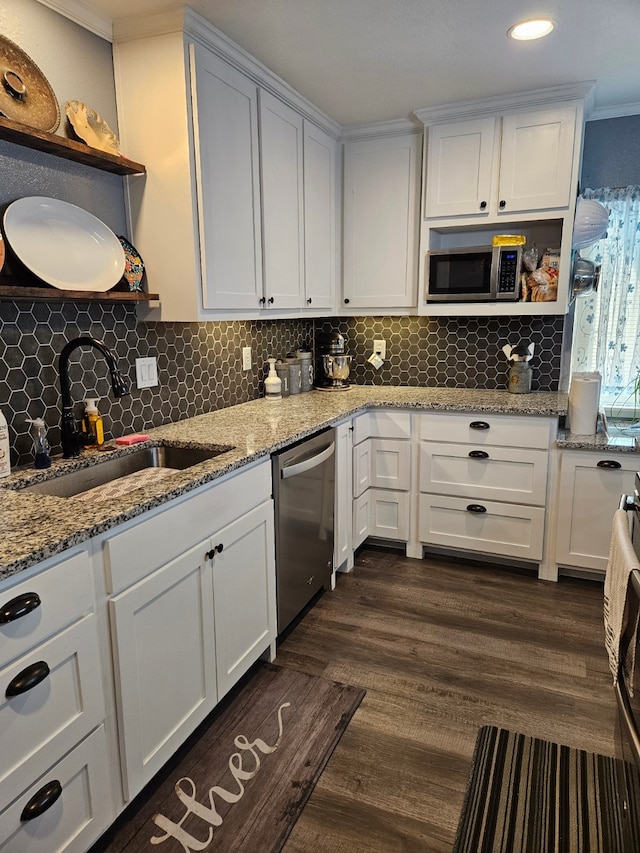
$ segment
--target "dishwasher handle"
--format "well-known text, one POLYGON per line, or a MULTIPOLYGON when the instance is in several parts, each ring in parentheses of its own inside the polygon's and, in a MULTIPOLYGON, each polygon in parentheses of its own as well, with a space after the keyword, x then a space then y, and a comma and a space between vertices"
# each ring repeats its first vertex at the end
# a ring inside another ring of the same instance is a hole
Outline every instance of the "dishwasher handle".
POLYGON ((286 466, 281 469, 281 479, 287 479, 297 475, 316 467, 321 464, 332 456, 336 445, 332 441, 331 444, 319 453, 301 462, 286 466))

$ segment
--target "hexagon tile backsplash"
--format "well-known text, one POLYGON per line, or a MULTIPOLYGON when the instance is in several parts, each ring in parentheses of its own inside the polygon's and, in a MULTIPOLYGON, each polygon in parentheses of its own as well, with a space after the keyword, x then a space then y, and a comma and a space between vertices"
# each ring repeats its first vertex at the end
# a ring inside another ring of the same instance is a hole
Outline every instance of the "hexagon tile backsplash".
POLYGON ((339 330, 347 338, 347 351, 353 356, 352 379, 356 384, 393 384, 493 388, 505 386, 507 363, 500 349, 504 343, 535 342, 534 390, 557 390, 560 378, 563 343, 563 318, 454 318, 372 317, 191 323, 138 323, 134 307, 121 304, 0 302, 0 406, 9 423, 13 466, 33 461, 28 418, 45 417, 53 452, 59 453, 60 394, 57 368, 60 351, 66 342, 84 333, 102 340, 118 355, 119 366, 130 387, 130 395, 117 401, 112 398, 106 363, 90 348, 74 351, 69 370, 76 415, 81 418, 84 397, 97 397, 108 439, 254 399, 263 395, 268 356, 278 357, 304 344, 312 346, 317 332, 339 330), (138 390, 135 383, 135 357, 157 356, 159 386, 138 390), (379 372, 367 362, 375 336, 387 340, 387 360, 379 372), (253 365, 249 371, 242 371, 242 349, 251 345, 253 365))

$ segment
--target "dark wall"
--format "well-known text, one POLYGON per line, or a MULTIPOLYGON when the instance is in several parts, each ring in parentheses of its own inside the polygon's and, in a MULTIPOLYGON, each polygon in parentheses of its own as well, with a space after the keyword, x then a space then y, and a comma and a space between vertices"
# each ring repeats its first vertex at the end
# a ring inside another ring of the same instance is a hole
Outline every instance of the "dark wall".
POLYGON ((616 187, 640 184, 640 115, 586 122, 582 171, 580 184, 582 188, 616 187))

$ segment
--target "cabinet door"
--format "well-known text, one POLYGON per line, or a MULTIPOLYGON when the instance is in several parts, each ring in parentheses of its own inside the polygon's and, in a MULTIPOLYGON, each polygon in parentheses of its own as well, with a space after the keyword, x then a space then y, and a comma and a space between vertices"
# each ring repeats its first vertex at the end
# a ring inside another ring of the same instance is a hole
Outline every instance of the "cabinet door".
POLYGON ((370 462, 371 468, 370 485, 377 488, 408 491, 410 487, 410 454, 411 444, 407 441, 398 441, 393 439, 373 438, 368 440, 370 445, 370 462))
POLYGON ((402 135, 397 137, 349 142, 344 147, 344 266, 343 303, 351 308, 411 307, 417 302, 417 238, 420 137, 416 135, 402 135))
POLYGON ((364 493, 355 499, 353 503, 353 546, 354 550, 358 548, 369 535, 370 529, 370 504, 372 493, 368 488, 364 493))
POLYGON ((302 307, 304 278, 303 209, 303 119, 293 109, 262 89, 259 99, 263 229, 264 293, 266 308, 283 309, 302 307))
POLYGON ((213 707, 216 701, 214 628, 213 623, 211 567, 205 556, 210 547, 208 539, 109 601, 116 679, 119 727, 121 739, 125 798, 130 800, 148 782, 213 707))
POLYGON ((369 440, 365 440, 353 448, 353 496, 358 497, 364 493, 371 485, 371 446, 369 440))
MULTIPOLYGON (((194 135, 196 154, 197 192, 204 309, 245 308, 257 309, 262 293, 262 245, 260 207, 257 88, 255 83, 198 44, 191 47, 194 135)), ((181 247, 176 245, 175 251, 180 253, 181 247)))
POLYGON ((337 147, 336 140, 306 120, 304 126, 304 247, 305 269, 305 304, 310 308, 333 308, 335 303, 336 265, 336 167, 337 147))
POLYGON ((221 530, 211 541, 216 554, 213 558, 213 591, 217 684, 218 700, 228 691, 269 646, 276 636, 274 536, 274 518, 273 503, 271 499, 221 530))
POLYGON ((350 568, 352 553, 352 509, 353 487, 352 460, 352 443, 353 427, 351 421, 338 425, 335 429, 336 455, 335 511, 334 528, 334 568, 338 568, 347 563, 347 568, 350 568))
POLYGON ((563 451, 561 461, 556 547, 555 559, 558 564, 605 571, 607 566, 613 517, 623 494, 633 494, 635 473, 640 467, 640 460, 637 455, 625 453, 601 454, 594 452, 586 453, 563 451))
POLYGON ((568 107, 517 115, 511 115, 503 117, 500 169, 499 202, 499 213, 507 213, 567 207, 570 202, 576 111, 574 107, 568 107))
POLYGON ((496 118, 487 118, 431 126, 428 131, 425 206, 425 217, 445 217, 461 215, 486 215, 490 212, 493 154, 496 118))
POLYGON ((369 520, 368 535, 380 538, 406 542, 409 537, 409 493, 384 489, 369 489, 367 493, 369 497, 369 520))

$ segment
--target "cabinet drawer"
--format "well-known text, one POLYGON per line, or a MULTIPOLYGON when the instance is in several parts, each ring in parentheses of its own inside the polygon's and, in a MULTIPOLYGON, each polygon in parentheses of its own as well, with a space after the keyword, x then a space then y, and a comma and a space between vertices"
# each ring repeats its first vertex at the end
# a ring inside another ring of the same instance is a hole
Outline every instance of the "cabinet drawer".
POLYGON ((473 499, 421 494, 419 505, 419 538, 422 543, 536 561, 542 559, 544 526, 544 508, 524 506, 485 501, 480 504, 473 499), (469 511, 468 506, 484 506, 484 512, 469 511))
POLYGON ((162 511, 124 531, 107 538, 104 543, 104 550, 108 592, 113 593, 119 592, 186 551, 193 545, 209 535, 212 529, 221 527, 258 505, 271 496, 271 463, 268 460, 221 483, 211 485, 200 492, 179 502, 170 502, 162 511))
POLYGON ((420 415, 420 438, 429 441, 461 443, 466 444, 548 449, 552 436, 552 428, 556 423, 556 419, 540 417, 475 413, 445 413, 436 412, 420 415))
POLYGON ((532 504, 541 506, 545 505, 548 455, 546 451, 486 446, 482 450, 470 449, 468 445, 446 444, 423 442, 420 448, 420 491, 451 495, 472 494, 475 498, 532 504), (487 456, 471 456, 472 453, 487 456))
POLYGON ((6 586, 0 594, 0 609, 25 613, 10 621, 0 625, 0 669, 11 661, 94 609, 94 596, 88 552, 83 551, 65 559, 27 580, 12 586, 6 586))
POLYGON ((0 768, 0 804, 8 802, 16 792, 21 790, 104 719, 104 707, 95 616, 91 614, 0 671, 0 730, 2 734, 2 760, 0 768), (30 669, 45 663, 50 672, 38 683, 18 695, 6 697, 6 691, 11 682, 18 677, 28 678, 30 669))
POLYGON ((362 413, 354 419, 354 431, 353 440, 355 444, 372 437, 407 439, 411 437, 411 413, 400 410, 376 410, 362 413))
POLYGON ((0 816, 0 853, 51 853, 56 850, 68 853, 84 853, 108 827, 114 817, 107 771, 109 761, 104 730, 102 725, 58 763, 32 783, 0 816), (21 821, 22 810, 35 794, 54 780, 60 784, 62 792, 58 799, 38 817, 27 821, 21 821))

